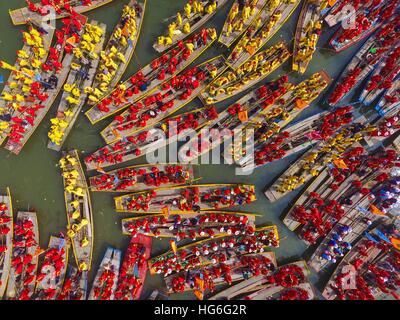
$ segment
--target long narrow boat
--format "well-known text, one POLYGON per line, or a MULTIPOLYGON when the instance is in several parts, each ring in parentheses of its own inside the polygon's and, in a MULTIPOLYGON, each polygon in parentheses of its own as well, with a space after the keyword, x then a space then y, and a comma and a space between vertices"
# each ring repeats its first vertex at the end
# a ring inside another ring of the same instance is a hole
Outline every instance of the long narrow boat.
POLYGON ((48 248, 44 255, 44 259, 40 270, 35 281, 37 282, 34 296, 36 300, 55 300, 60 292, 65 278, 68 261, 68 244, 66 239, 51 236, 50 239, 48 248))
MULTIPOLYGON (((323 297, 328 300, 332 300, 337 299, 341 300, 352 299, 374 300, 375 298, 372 292, 373 287, 369 285, 366 275, 367 271, 377 262, 392 252, 398 255, 398 253, 391 242, 388 243, 386 239, 391 239, 398 228, 393 225, 388 224, 380 226, 370 233, 366 233, 343 259, 334 272, 322 293, 323 297)), ((396 272, 392 270, 389 274, 396 272)))
POLYGON ((196 0, 192 1, 188 1, 185 5, 184 12, 179 12, 175 15, 165 20, 169 21, 174 20, 168 26, 166 34, 158 37, 156 43, 154 43, 153 48, 158 52, 162 52, 170 48, 187 37, 192 33, 204 25, 207 21, 213 17, 218 10, 231 0, 196 0))
POLYGON ((147 261, 151 256, 152 238, 144 235, 138 235, 132 238, 124 257, 119 276, 118 283, 115 294, 115 300, 138 300, 141 295, 147 275, 148 267, 147 261))
POLYGON ((178 248, 174 251, 169 251, 161 255, 151 259, 149 262, 149 266, 151 274, 162 274, 166 276, 185 270, 195 269, 214 264, 218 261, 222 262, 228 259, 232 259, 237 256, 250 253, 259 253, 264 251, 264 248, 271 247, 279 247, 279 238, 276 226, 267 226, 255 230, 253 234, 248 234, 244 235, 219 237, 200 241, 178 248))
POLYGON ((371 74, 367 83, 362 91, 359 99, 364 105, 368 106, 372 104, 379 96, 392 88, 396 81, 399 77, 400 73, 400 69, 399 65, 400 61, 400 46, 399 46, 391 52, 386 58, 387 59, 381 61, 377 67, 371 74))
POLYGON ((229 259, 223 262, 218 262, 215 264, 202 268, 179 272, 164 279, 167 287, 168 293, 181 293, 189 291, 195 291, 200 292, 204 296, 207 291, 213 292, 216 286, 223 285, 230 285, 235 282, 250 278, 261 274, 267 276, 273 272, 277 266, 274 252, 262 252, 264 253, 247 254, 229 259))
POLYGON ((208 299, 211 300, 234 300, 248 296, 251 292, 255 292, 254 299, 258 293, 260 293, 259 297, 263 296, 264 300, 276 292, 272 291, 265 291, 275 287, 291 287, 296 286, 302 283, 307 282, 307 278, 310 272, 305 262, 301 260, 296 262, 280 266, 274 270, 273 274, 265 276, 261 275, 255 276, 244 280, 234 285, 215 294, 208 299))
POLYGON ((108 247, 102 261, 100 265, 87 300, 114 300, 115 298, 114 294, 117 287, 119 272, 121 261, 122 252, 119 250, 109 247, 108 247))
MULTIPOLYGON (((268 83, 250 92, 235 103, 222 112, 212 121, 207 125, 202 128, 198 135, 194 136, 185 144, 179 150, 179 158, 182 163, 189 163, 197 159, 211 150, 215 150, 221 144, 232 138, 232 132, 241 130, 249 120, 250 121, 265 110, 268 110, 270 106, 275 100, 280 98, 288 90, 293 90, 293 85, 288 82, 288 77, 284 76, 276 80, 268 83), (213 129, 217 129, 219 133, 216 135, 213 129)), ((218 152, 218 159, 220 153, 218 152)))
POLYGON ((9 187, 7 190, 7 195, 1 195, 0 198, 0 239, 0 300, 3 296, 6 288, 10 270, 11 266, 11 258, 13 247, 13 217, 12 200, 9 187))
MULTIPOLYGON (((38 82, 33 82, 33 77, 40 72, 42 64, 47 60, 52 40, 55 30, 51 26, 44 24, 41 26, 36 20, 29 23, 27 32, 23 32, 23 37, 24 45, 22 50, 17 51, 17 60, 14 66, 9 65, 2 61, 0 63, 0 67, 12 71, 3 89, 0 100, 0 145, 8 138, 15 138, 10 135, 12 129, 22 123, 22 119, 17 118, 13 118, 14 114, 23 108, 22 104, 27 103, 35 97, 33 95, 25 97, 25 92, 31 88, 27 87, 25 82, 40 85, 38 82)), ((18 137, 19 133, 14 136, 18 137)))
POLYGON ((58 19, 67 17, 73 12, 82 14, 86 12, 100 7, 112 2, 114 0, 95 0, 87 1, 75 0, 71 0, 67 1, 63 0, 64 1, 49 1, 49 6, 49 7, 40 4, 36 4, 30 1, 28 2, 29 6, 14 10, 10 10, 10 16, 14 25, 20 25, 29 22, 33 19, 34 20, 40 19, 53 20, 54 18, 58 19), (49 12, 49 8, 51 6, 55 12, 49 12))
POLYGON ((13 126, 9 134, 10 136, 5 147, 8 150, 18 155, 44 118, 53 104, 64 84, 71 70, 71 63, 74 56, 72 51, 74 47, 71 43, 67 43, 72 39, 76 39, 81 40, 83 29, 76 32, 69 26, 73 25, 77 27, 85 24, 87 19, 78 15, 77 17, 72 17, 63 21, 63 27, 57 30, 57 44, 49 49, 51 53, 48 59, 42 66, 43 71, 40 73, 41 80, 37 83, 40 96, 36 97, 14 112, 13 116, 15 120, 20 119, 13 126))
POLYGON ((141 234, 157 237, 175 238, 176 242, 186 239, 196 240, 198 238, 204 238, 229 235, 238 235, 253 231, 255 227, 255 215, 241 212, 215 211, 204 211, 199 213, 172 214, 167 216, 162 214, 143 217, 128 218, 122 220, 122 234, 134 236, 141 234))
MULTIPOLYGON (((266 111, 259 114, 250 122, 246 123, 243 130, 247 132, 254 129, 254 138, 252 142, 247 148, 252 148, 257 151, 259 146, 270 141, 270 138, 280 133, 281 129, 285 127, 299 115, 303 111, 310 106, 313 101, 316 100, 327 87, 332 80, 324 71, 320 71, 304 81, 300 83, 291 90, 289 90, 272 104, 266 111)), ((252 157, 252 153, 246 152, 246 144, 248 144, 248 136, 244 135, 242 139, 235 141, 228 145, 224 151, 224 158, 229 163, 236 162, 240 162, 244 155, 248 157, 252 157)))
POLYGON ((351 93, 353 89, 360 85, 375 68, 378 64, 385 56, 389 52, 399 43, 399 33, 396 31, 399 24, 395 21, 389 21, 388 24, 383 27, 368 39, 359 51, 355 55, 343 71, 334 89, 328 99, 329 106, 334 106, 344 99, 351 93))
POLYGON ((208 105, 217 103, 241 93, 257 84, 273 72, 289 59, 290 54, 284 42, 280 42, 257 54, 243 65, 235 70, 228 70, 219 77, 212 81, 210 85, 202 92, 200 96, 204 103, 208 105))
POLYGON ((177 141, 180 141, 188 135, 193 130, 197 131, 218 117, 217 109, 212 106, 198 109, 175 116, 169 117, 163 120, 157 124, 133 135, 129 135, 118 140, 101 148, 85 158, 85 163, 88 170, 95 170, 102 171, 104 168, 132 160, 148 154, 177 141))
POLYGON ((132 58, 139 38, 146 9, 147 0, 131 0, 128 4, 123 7, 121 17, 112 34, 104 50, 100 54, 101 60, 92 86, 93 90, 88 96, 87 105, 92 106, 101 100, 117 85, 129 64, 132 58))
POLYGON ((374 108, 382 116, 397 110, 400 105, 400 79, 397 79, 394 83, 391 89, 388 90, 382 97, 374 108))
POLYGON ((67 234, 71 239, 72 246, 76 264, 80 271, 90 270, 92 259, 94 235, 93 224, 93 211, 91 205, 90 195, 83 169, 82 169, 77 151, 75 150, 63 154, 63 158, 59 161, 64 183, 64 194, 68 224, 68 230, 67 234))
POLYGON ((57 300, 86 300, 87 294, 88 288, 87 290, 88 280, 88 271, 80 271, 74 267, 70 267, 69 274, 65 280, 61 291, 57 297, 57 300))
POLYGON ((223 28, 219 37, 218 41, 227 47, 230 47, 249 27, 261 13, 269 0, 251 0, 242 4, 241 1, 235 1, 230 10, 224 23, 223 28))
POLYGON ((92 21, 84 25, 85 31, 82 38, 88 40, 83 40, 80 45, 71 64, 71 71, 66 82, 60 104, 58 106, 57 116, 50 120, 52 125, 48 134, 49 140, 47 147, 56 151, 60 151, 76 121, 88 97, 88 93, 92 88, 93 82, 96 75, 97 66, 99 65, 99 54, 103 47, 105 39, 106 25, 102 24, 98 25, 97 21, 92 21))
POLYGON ((161 164, 151 165, 145 164, 143 165, 139 165, 117 169, 97 176, 90 177, 89 179, 91 191, 106 192, 138 192, 150 189, 156 187, 172 187, 180 185, 193 183, 194 177, 194 168, 190 165, 161 164))
POLYGON ((384 23, 397 15, 395 14, 399 1, 398 0, 388 1, 382 0, 378 5, 374 5, 376 1, 369 1, 367 6, 361 10, 357 11, 352 19, 354 19, 354 26, 346 27, 347 28, 342 27, 334 34, 330 41, 330 44, 336 52, 340 52, 349 48, 358 42, 368 37, 384 23))
POLYGON ((104 119, 124 109, 149 94, 159 86, 171 79, 189 65, 214 42, 217 36, 215 29, 203 29, 201 32, 197 33, 167 52, 144 67, 126 81, 121 84, 95 106, 87 111, 86 115, 92 124, 104 119))
POLYGON ((329 164, 336 159, 340 158, 345 152, 356 145, 358 141, 362 140, 363 136, 367 131, 367 126, 364 124, 366 120, 362 117, 355 120, 355 122, 344 127, 332 137, 326 141, 318 143, 300 158, 295 160, 282 174, 275 179, 265 192, 266 197, 272 202, 276 201, 292 191, 301 187, 319 175, 320 172, 329 164))
POLYGON ((331 136, 344 125, 348 124, 353 120, 351 107, 343 107, 330 112, 323 112, 307 118, 296 123, 291 123, 281 131, 273 135, 265 141, 260 141, 254 145, 254 157, 253 154, 241 156, 236 159, 236 163, 242 167, 245 171, 254 169, 284 158, 306 149, 331 136))
POLYGON ((187 213, 210 210, 215 210, 240 205, 248 204, 256 200, 254 185, 226 184, 209 184, 207 185, 200 185, 182 186, 171 188, 161 188, 118 197, 114 197, 116 212, 158 213, 163 213, 167 211, 172 214, 188 212, 187 213))
POLYGON ((270 1, 268 4, 263 10, 261 14, 252 24, 247 30, 241 39, 232 51, 227 60, 228 63, 232 69, 236 69, 242 65, 247 61, 269 41, 279 30, 291 16, 301 1, 299 0, 284 0, 280 1, 270 1))
POLYGON ((319 39, 322 32, 323 17, 330 8, 327 0, 306 0, 303 5, 296 29, 293 54, 292 70, 304 74, 308 67, 316 50, 319 39))
POLYGON ((18 212, 14 225, 14 239, 11 266, 6 292, 6 298, 10 300, 29 300, 34 293, 36 281, 36 274, 38 265, 39 245, 39 234, 38 223, 36 213, 32 212, 18 212))
POLYGON ((101 132, 101 134, 106 143, 111 143, 123 137, 137 133, 155 125, 160 121, 166 118, 182 108, 196 98, 206 87, 210 82, 227 68, 223 56, 218 56, 187 70, 157 88, 148 96, 142 100, 137 102, 119 116, 101 132))

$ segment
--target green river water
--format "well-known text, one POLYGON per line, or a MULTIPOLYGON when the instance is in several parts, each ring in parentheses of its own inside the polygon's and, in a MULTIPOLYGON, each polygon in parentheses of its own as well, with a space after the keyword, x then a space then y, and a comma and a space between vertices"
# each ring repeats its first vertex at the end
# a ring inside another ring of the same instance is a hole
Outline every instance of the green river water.
MULTIPOLYGON (((46 148, 47 142, 47 135, 50 125, 49 119, 56 114, 57 101, 18 157, 0 148, 0 192, 5 192, 5 187, 9 186, 12 192, 15 210, 36 210, 38 214, 41 246, 46 248, 50 236, 64 230, 66 225, 66 215, 64 207, 62 180, 57 164, 61 155, 46 148)), ((238 209, 240 211, 254 212, 262 215, 258 220, 257 225, 274 224, 278 226, 281 239, 281 247, 275 250, 279 264, 304 256, 305 246, 295 235, 287 229, 279 219, 285 209, 293 200, 298 192, 294 192, 281 200, 271 204, 262 193, 265 187, 297 157, 295 155, 258 169, 251 176, 236 176, 233 165, 202 165, 197 168, 197 175, 203 178, 200 183, 248 183, 256 185, 258 200, 252 204, 238 209)), ((92 198, 95 236, 93 262, 90 278, 92 280, 107 246, 111 245, 125 250, 130 238, 121 235, 121 218, 130 215, 119 214, 114 211, 112 194, 93 193, 92 198)), ((136 54, 123 78, 125 79, 158 56, 151 47, 158 35, 163 34, 168 24, 163 20, 173 15, 182 8, 186 0, 147 0, 146 13, 139 41, 136 50, 136 54)), ((21 49, 23 44, 20 32, 25 26, 14 27, 7 11, 24 5, 25 0, 0 0, 0 59, 13 64, 16 57, 16 50, 21 49)), ((340 54, 335 55, 328 48, 327 40, 334 30, 329 30, 320 41, 320 47, 304 77, 290 73, 291 80, 297 83, 323 68, 334 80, 358 49, 359 44, 340 54)), ((76 148, 83 153, 89 153, 104 145, 99 133, 109 120, 103 121, 94 127, 82 113, 63 148, 68 149, 76 148)), ((94 11, 87 13, 88 17, 107 24, 109 35, 118 21, 122 7, 130 0, 115 0, 114 2, 94 11)), ((282 38, 290 42, 292 41, 301 5, 280 31, 266 46, 273 44, 282 38)), ((146 298, 152 291, 162 285, 162 277, 152 276, 147 278, 142 298, 146 298)), ((220 31, 230 6, 226 5, 206 25, 215 27, 220 31)), ((195 65, 218 54, 227 54, 227 50, 215 44, 195 61, 195 65)), ((168 241, 154 239, 153 255, 165 252, 168 248, 168 241)), ((323 97, 299 116, 300 120, 321 110, 323 97)), ((264 82, 291 71, 291 60, 267 78, 264 82)), ((220 111, 243 95, 243 94, 217 105, 220 111)), ((313 274, 312 280, 320 289, 321 281, 326 279, 326 274, 320 278, 313 274)), ((198 99, 186 106, 184 111, 192 109, 201 105, 198 99)), ((147 160, 143 157, 135 161, 130 161, 127 165, 143 163, 147 160)), ((179 295, 172 298, 194 298, 190 295, 179 295)), ((9 74, 2 69, 0 72, 6 80, 9 74)))

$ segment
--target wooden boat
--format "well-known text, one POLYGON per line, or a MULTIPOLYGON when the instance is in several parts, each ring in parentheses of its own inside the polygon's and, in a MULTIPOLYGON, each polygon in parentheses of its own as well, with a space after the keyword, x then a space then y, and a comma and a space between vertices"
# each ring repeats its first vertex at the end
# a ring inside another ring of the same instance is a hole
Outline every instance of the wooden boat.
POLYGON ((200 213, 195 213, 175 214, 166 216, 162 214, 143 217, 126 218, 122 220, 122 231, 124 235, 128 235, 135 236, 139 234, 144 234, 148 236, 172 238, 179 241, 189 238, 195 241, 197 237, 202 238, 230 235, 238 235, 249 231, 253 231, 255 226, 255 215, 241 212, 213 211, 205 211, 200 213))
POLYGON ((126 81, 118 86, 108 95, 101 100, 98 104, 87 111, 86 115, 92 124, 96 123, 124 109, 149 94, 159 86, 171 79, 189 65, 215 41, 216 37, 216 29, 204 29, 196 34, 170 50, 144 67, 126 81), (207 42, 203 42, 201 34, 207 34, 206 38, 207 42))
POLYGON ((250 203, 256 200, 254 186, 250 185, 230 184, 210 184, 206 185, 200 185, 180 186, 172 188, 162 188, 140 192, 114 198, 116 211, 119 212, 156 213, 161 213, 168 212, 172 214, 177 213, 205 211, 208 210, 215 210, 250 203))
MULTIPOLYGON (((221 144, 232 139, 232 132, 238 132, 244 127, 246 123, 251 121, 260 113, 269 109, 269 107, 274 100, 279 98, 288 90, 292 89, 293 85, 288 82, 288 77, 284 76, 252 91, 222 112, 212 121, 207 125, 203 127, 199 134, 193 137, 179 149, 179 158, 181 163, 189 163, 194 161, 211 150, 216 149, 221 144), (219 133, 217 137, 213 133, 215 128, 219 133)), ((219 159, 219 151, 218 156, 219 159)))
POLYGON ((57 300, 86 300, 87 295, 88 271, 80 271, 74 267, 70 267, 69 274, 64 283, 63 287, 61 291, 57 297, 57 300))
POLYGON ((169 251, 148 261, 151 274, 164 274, 165 277, 170 275, 174 272, 193 269, 196 269, 216 263, 216 261, 226 261, 227 257, 227 252, 229 252, 229 259, 245 254, 263 252, 265 247, 275 247, 279 246, 279 238, 276 226, 270 226, 257 229, 252 235, 227 236, 204 240, 193 243, 176 249, 176 252, 169 251))
POLYGON ((55 300, 60 292, 65 278, 68 261, 68 244, 66 239, 51 236, 47 251, 44 254, 44 259, 42 263, 42 266, 37 276, 36 282, 37 282, 34 296, 36 300, 55 300))
POLYGON ((327 10, 329 11, 329 5, 327 0, 306 0, 303 5, 296 29, 293 54, 292 70, 304 74, 308 67, 308 66, 312 59, 313 55, 316 50, 318 41, 322 32, 323 17, 327 10))
POLYGON ((368 106, 372 104, 380 95, 384 93, 388 90, 392 88, 395 82, 399 77, 400 73, 400 66, 399 68, 400 57, 396 57, 400 54, 400 46, 395 49, 389 53, 386 59, 381 61, 375 70, 371 74, 368 81, 360 95, 359 101, 368 106))
POLYGON ((220 35, 218 41, 227 47, 230 47, 235 41, 241 37, 243 33, 247 30, 250 25, 254 23, 255 19, 257 19, 266 5, 269 0, 252 0, 247 3, 245 3, 241 8, 240 1, 235 1, 230 10, 224 24, 220 35))
POLYGON ((70 1, 63 1, 59 4, 55 5, 50 4, 50 6, 53 6, 56 12, 52 13, 48 13, 48 7, 39 4, 35 4, 31 7, 33 8, 25 7, 18 9, 10 10, 10 16, 14 25, 19 25, 24 24, 33 20, 38 20, 46 19, 50 20, 64 18, 70 15, 70 10, 65 8, 64 5, 69 5, 74 12, 82 14, 86 12, 100 7, 112 2, 114 0, 91 0, 89 4, 85 4, 78 0, 74 0, 70 1), (42 8, 45 14, 41 14, 40 11, 42 8), (30 10, 34 9, 35 11, 30 10))
POLYGON ((198 130, 206 125, 218 117, 217 111, 215 107, 210 106, 167 118, 155 125, 133 135, 127 136, 101 148, 85 158, 85 163, 88 170, 97 170, 101 172, 103 168, 135 159, 155 151, 171 143, 182 140, 187 134, 193 130, 198 130))
POLYGON ((388 90, 381 98, 375 107, 374 107, 378 114, 383 116, 389 113, 391 113, 397 110, 400 105, 400 79, 399 79, 394 82, 394 83, 391 89, 388 90))
POLYGON ((235 70, 228 70, 219 77, 212 81, 210 85, 201 93, 200 97, 205 104, 209 105, 217 103, 241 93, 257 84, 282 65, 286 61, 290 58, 290 54, 284 42, 279 42, 279 43, 257 54, 243 65, 235 70))
POLYGON ((39 243, 39 234, 38 223, 36 213, 32 212, 18 212, 14 225, 14 239, 11 266, 5 297, 10 300, 29 300, 34 293, 36 280, 36 274, 38 263, 38 256, 40 252, 39 243))
POLYGON ((281 1, 271 1, 264 9, 260 15, 251 25, 247 30, 244 35, 232 51, 227 60, 227 62, 232 69, 237 69, 247 61, 269 41, 279 30, 291 16, 301 1, 299 0, 285 0, 281 1))
POLYGON ((123 260, 120 272, 117 288, 115 294, 115 300, 137 300, 140 298, 144 285, 148 268, 147 261, 151 256, 152 238, 144 235, 138 235, 132 238, 123 260))
POLYGON ((380 5, 375 5, 374 1, 368 2, 370 4, 361 10, 357 11, 354 15, 353 20, 354 18, 355 27, 351 28, 345 28, 341 27, 333 36, 330 41, 330 44, 336 52, 340 52, 349 48, 358 42, 368 37, 393 15, 398 5, 399 1, 395 0, 393 1, 381 1, 380 5))
POLYGON ((7 190, 7 195, 0 195, 0 227, 1 231, 0 242, 0 300, 3 296, 6 288, 10 270, 11 266, 11 256, 13 248, 13 217, 12 200, 9 187, 7 190))
POLYGON ((23 33, 24 46, 21 50, 17 51, 17 60, 14 66, 8 65, 1 61, 0 66, 4 69, 11 70, 11 74, 4 86, 0 99, 1 118, 0 119, 0 146, 9 137, 16 119, 13 120, 13 116, 21 109, 21 102, 29 103, 23 95, 24 84, 25 80, 30 81, 32 77, 40 71, 40 67, 47 59, 51 43, 55 30, 51 26, 44 23, 41 26, 40 23, 35 21, 31 21, 28 26, 28 30, 23 33))
POLYGON ((90 186, 91 191, 106 192, 138 192, 150 189, 156 187, 172 187, 185 184, 192 183, 194 179, 194 168, 190 165, 181 165, 169 164, 149 165, 145 164, 122 168, 107 172, 101 175, 95 176, 89 178, 90 186))
POLYGON ((384 225, 382 225, 370 233, 365 233, 364 235, 344 258, 337 267, 331 277, 322 293, 323 297, 328 300, 332 300, 339 299, 339 300, 354 299, 373 300, 374 296, 371 291, 371 288, 366 281, 367 279, 365 276, 369 267, 385 257, 385 255, 395 250, 390 242, 389 244, 377 234, 377 230, 386 237, 389 235, 385 230, 384 225))
POLYGON ((71 64, 71 70, 67 79, 58 109, 56 117, 50 120, 52 125, 48 134, 49 140, 47 147, 56 151, 60 151, 63 145, 76 121, 88 97, 88 92, 92 87, 99 61, 99 54, 103 47, 105 39, 106 25, 102 24, 98 25, 97 21, 92 21, 84 26, 85 32, 82 37, 87 37, 91 40, 80 42, 81 57, 75 56, 71 64))
POLYGON ((318 143, 308 151, 300 158, 295 160, 283 174, 275 179, 265 192, 266 197, 272 202, 276 201, 285 195, 303 186, 314 178, 330 163, 335 159, 340 158, 343 153, 355 146, 356 143, 362 139, 363 134, 366 130, 365 119, 362 117, 355 120, 355 122, 343 128, 331 138, 324 142, 318 143))
POLYGON ((117 285, 118 278, 121 261, 122 252, 119 250, 109 247, 108 247, 99 268, 94 281, 90 292, 87 300, 114 300, 114 296, 117 285))
POLYGON ((121 17, 112 34, 104 50, 100 54, 101 58, 92 87, 94 88, 93 92, 89 94, 87 104, 91 107, 101 100, 117 85, 127 68, 132 58, 139 38, 146 9, 147 0, 131 0, 128 4, 123 7, 121 17))
POLYGON ((214 16, 217 11, 231 0, 198 0, 196 1, 188 1, 185 6, 183 11, 179 12, 175 15, 165 20, 172 21, 168 26, 167 31, 165 35, 159 36, 153 46, 156 51, 160 53, 170 48, 187 37, 205 24, 210 19, 214 16))
POLYGON ((68 224, 68 230, 67 234, 71 241, 76 264, 80 271, 90 270, 92 259, 94 235, 92 210, 89 189, 87 185, 85 175, 80 163, 77 151, 75 150, 69 152, 65 152, 60 162, 60 167, 62 171, 64 186, 64 194, 68 224))
POLYGON ((101 134, 106 143, 111 143, 123 137, 137 133, 155 125, 160 121, 166 118, 182 108, 196 98, 217 75, 221 73, 227 68, 223 56, 218 56, 207 61, 192 68, 185 70, 170 81, 157 88, 147 97, 142 100, 137 102, 119 116, 101 132, 101 134))
POLYGON ((271 288, 279 287, 281 290, 285 287, 292 287, 307 282, 307 278, 310 273, 305 262, 301 260, 277 268, 272 275, 265 276, 263 275, 255 276, 237 283, 232 286, 217 293, 209 298, 208 300, 236 300, 245 297, 256 299, 257 295, 259 299, 265 299, 270 297, 277 292, 271 290, 271 288), (249 295, 252 292, 254 292, 253 296, 249 295))
POLYGON ((258 141, 252 146, 254 150, 254 158, 251 154, 237 157, 234 161, 242 167, 244 171, 254 169, 275 161, 283 159, 289 156, 312 147, 320 141, 327 138, 333 134, 345 124, 349 123, 353 119, 351 109, 352 108, 344 107, 331 112, 322 112, 310 117, 295 123, 290 123, 279 132, 276 133, 268 139, 264 141, 258 141))
POLYGON ((390 49, 390 46, 383 47, 383 42, 381 41, 380 34, 384 34, 383 29, 376 34, 370 37, 352 59, 350 63, 346 67, 342 73, 336 85, 328 98, 328 102, 330 106, 335 106, 348 96, 352 91, 354 89, 364 81, 390 49))
MULTIPOLYGON (((78 33, 64 33, 64 38, 57 38, 57 46, 50 48, 57 57, 50 56, 44 65, 51 70, 41 72, 41 77, 44 79, 39 82, 40 86, 40 91, 46 98, 43 102, 39 99, 33 99, 24 105, 25 106, 14 112, 13 116, 19 118, 24 123, 23 128, 17 126, 10 131, 10 136, 16 135, 16 137, 8 139, 5 148, 18 156, 21 151, 32 135, 36 130, 50 109, 62 88, 71 70, 71 65, 74 55, 66 48, 71 49, 72 45, 68 43, 73 34, 78 36, 82 36, 83 30, 78 33), (51 67, 55 61, 60 64, 60 70, 51 67)), ((73 19, 74 23, 76 22, 82 25, 86 23, 87 19, 79 16, 73 19)), ((67 23, 62 27, 68 29, 67 23)))
POLYGON ((247 254, 230 259, 221 263, 217 263, 200 269, 196 269, 185 271, 169 276, 164 279, 167 287, 168 293, 181 293, 189 291, 196 291, 201 292, 203 296, 206 291, 213 292, 216 286, 223 285, 227 285, 262 274, 266 276, 272 273, 277 266, 274 252, 265 252, 255 254, 247 254))
POLYGON ((251 122, 246 123, 243 129, 245 132, 254 131, 254 138, 248 146, 248 137, 245 136, 237 141, 233 141, 224 151, 224 158, 229 163, 240 162, 244 155, 251 160, 252 153, 247 154, 246 149, 246 145, 257 151, 259 144, 268 143, 270 138, 280 133, 281 129, 285 127, 313 102, 325 89, 332 80, 324 71, 320 71, 291 89, 285 92, 280 98, 275 100, 269 108, 255 117, 251 122))

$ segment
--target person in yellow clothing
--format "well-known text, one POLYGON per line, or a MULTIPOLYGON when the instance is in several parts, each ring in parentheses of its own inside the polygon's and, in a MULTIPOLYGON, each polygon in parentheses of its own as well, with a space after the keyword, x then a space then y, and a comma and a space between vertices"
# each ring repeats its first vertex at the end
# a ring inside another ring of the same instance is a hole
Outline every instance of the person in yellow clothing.
POLYGON ((181 16, 180 12, 177 13, 176 22, 177 26, 181 26, 183 22, 182 16, 181 16))
POLYGON ((185 34, 189 34, 191 30, 191 28, 189 22, 186 22, 184 26, 183 27, 183 31, 185 34))
POLYGON ((233 26, 231 22, 229 22, 228 21, 226 30, 225 34, 228 38, 229 37, 233 30, 233 26))
POLYGON ((228 18, 228 20, 232 22, 238 14, 239 12, 239 7, 237 3, 235 3, 230 11, 228 18))
POLYGON ((82 271, 87 271, 88 269, 88 267, 86 263, 82 261, 79 265, 79 270, 82 271))
POLYGON ((188 43, 190 42, 186 43, 186 48, 189 50, 190 54, 194 51, 194 47, 193 43, 188 43))
POLYGON ((176 30, 176 26, 175 22, 172 22, 168 27, 168 36, 171 38, 173 38, 175 30, 176 30))
POLYGON ((71 216, 72 218, 72 219, 76 220, 80 218, 81 215, 79 210, 77 210, 73 212, 71 216))
POLYGON ((85 236, 81 241, 80 245, 82 246, 80 247, 87 247, 85 246, 89 245, 89 241, 85 236))
POLYGON ((188 3, 187 2, 184 8, 185 13, 187 18, 190 18, 192 10, 192 6, 188 3))
POLYGON ((249 19, 251 10, 250 6, 247 5, 243 8, 242 13, 242 18, 245 20, 249 19))

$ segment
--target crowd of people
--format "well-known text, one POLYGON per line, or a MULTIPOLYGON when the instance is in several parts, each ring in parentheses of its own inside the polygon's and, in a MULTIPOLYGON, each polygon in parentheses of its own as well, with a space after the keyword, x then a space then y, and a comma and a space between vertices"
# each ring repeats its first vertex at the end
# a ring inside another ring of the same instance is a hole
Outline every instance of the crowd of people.
MULTIPOLYGON (((123 198, 122 207, 130 212, 142 212, 151 211, 155 208, 162 207, 167 207, 172 211, 192 211, 197 212, 203 209, 208 208, 218 209, 251 203, 256 199, 253 186, 238 185, 237 186, 227 187, 188 187, 181 190, 181 192, 173 192, 167 197, 158 195, 157 190, 153 190, 127 196, 123 198)), ((170 190, 175 191, 172 187, 170 190)))

